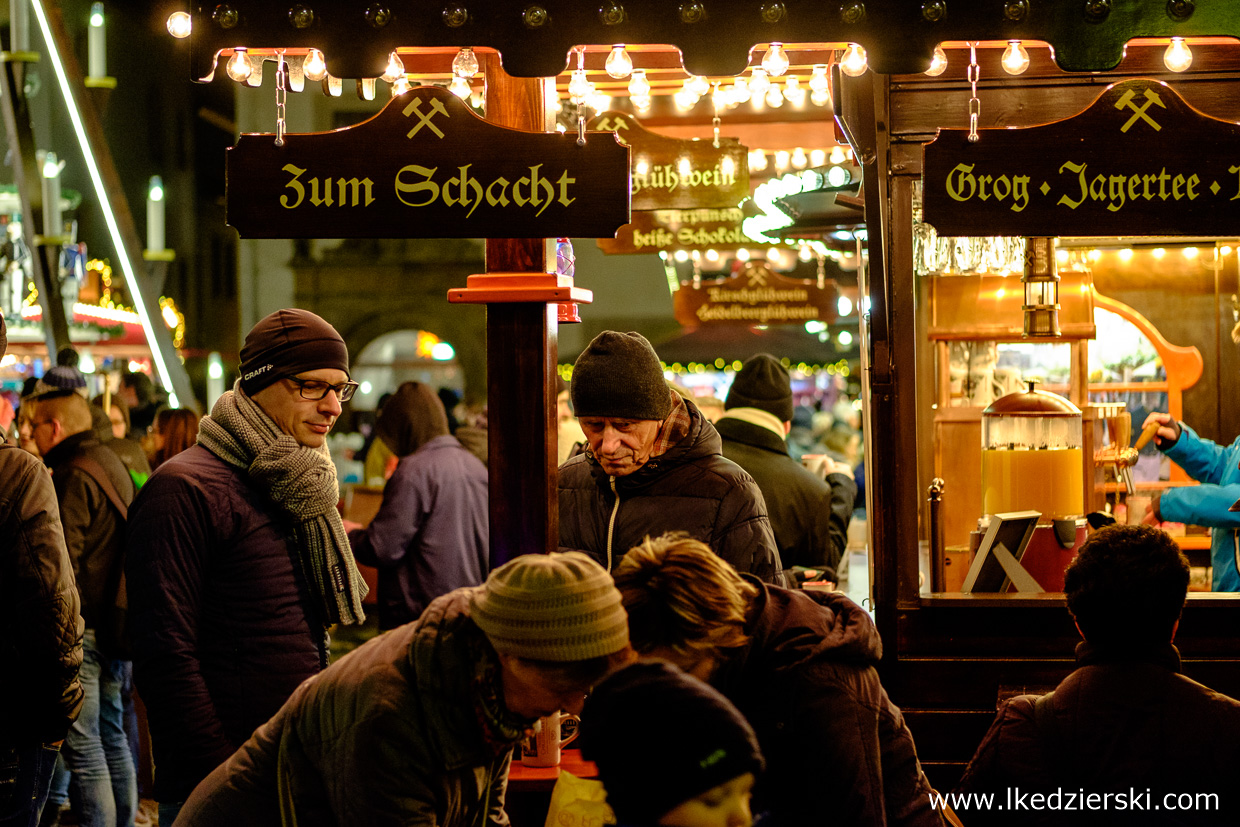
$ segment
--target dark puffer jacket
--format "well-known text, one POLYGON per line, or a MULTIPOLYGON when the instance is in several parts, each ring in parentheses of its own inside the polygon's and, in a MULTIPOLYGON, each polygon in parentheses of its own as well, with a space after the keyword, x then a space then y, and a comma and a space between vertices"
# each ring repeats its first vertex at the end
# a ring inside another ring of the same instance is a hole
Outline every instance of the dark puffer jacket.
MULTIPOLYGON (((178 817, 177 827, 265 827, 282 824, 304 827, 382 827, 404 825, 451 827, 505 827, 510 822, 503 808, 513 742, 485 738, 475 697, 483 659, 496 657, 469 615, 470 589, 462 589, 433 601, 419 620, 374 638, 298 689, 278 714, 256 731, 251 739, 199 786, 178 817)), ((509 724, 515 728, 526 722, 514 719, 509 724)))
POLYGON ((200 445, 192 447, 161 465, 140 492, 130 512, 126 567, 137 686, 146 704, 155 759, 155 795, 160 802, 181 802, 214 767, 229 757, 257 727, 275 713, 301 682, 326 666, 324 623, 311 599, 294 552, 294 529, 281 512, 244 472, 223 462, 200 445))
POLYGON ((878 632, 866 611, 841 593, 791 591, 747 579, 759 588, 746 629, 751 643, 731 655, 710 681, 741 710, 756 730, 768 767, 755 792, 754 811, 771 811, 773 827, 831 824, 939 827, 943 822, 929 802, 930 787, 917 758, 914 743, 899 708, 890 701, 874 668, 882 653, 878 632))
POLYGON ((791 458, 784 439, 767 428, 726 415, 714 424, 722 439, 723 455, 738 464, 753 476, 763 494, 783 565, 836 569, 847 545, 847 530, 852 515, 857 488, 856 483, 845 474, 833 473, 822 479, 791 458))
POLYGON ((84 624, 79 613, 79 598, 64 541, 54 488, 50 476, 37 458, 15 447, 0 443, 0 558, 0 662, 5 666, 0 672, 0 748, 61 740, 79 713, 84 695, 78 677, 83 655, 82 644, 84 624))
POLYGON ((1004 703, 969 765, 956 793, 994 795, 996 807, 954 805, 958 816, 968 827, 991 825, 1234 825, 1240 822, 1240 793, 1236 793, 1236 772, 1240 764, 1240 703, 1179 674, 1179 654, 1171 645, 1141 655, 1109 653, 1082 643, 1077 646, 1078 667, 1043 701, 1026 694, 1004 703), (1032 794, 1051 795, 1056 791, 1091 794, 1111 796, 1106 812, 1060 796, 1058 807, 1035 810, 1028 806, 1032 794), (1016 789, 1025 794, 1023 809, 1016 805, 1016 789), (1129 806, 1134 792, 1138 806, 1129 806))
POLYGON ((561 550, 582 550, 613 570, 625 552, 649 536, 654 537, 669 531, 681 531, 709 545, 712 550, 740 572, 752 574, 765 581, 775 582, 782 568, 762 495, 752 477, 737 465, 721 456, 721 440, 716 430, 694 405, 687 405, 690 421, 688 435, 631 475, 610 478, 588 453, 569 458, 559 469, 559 546, 561 550))

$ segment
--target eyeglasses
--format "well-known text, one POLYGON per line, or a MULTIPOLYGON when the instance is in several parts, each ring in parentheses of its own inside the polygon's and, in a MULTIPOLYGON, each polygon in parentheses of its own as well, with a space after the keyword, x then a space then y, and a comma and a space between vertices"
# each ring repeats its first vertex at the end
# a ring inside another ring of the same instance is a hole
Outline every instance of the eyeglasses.
POLYGON ((301 397, 308 400, 318 401, 324 399, 330 391, 335 391, 340 402, 347 402, 353 397, 359 386, 358 382, 348 381, 338 384, 332 384, 318 380, 305 380, 292 377, 286 377, 287 381, 297 385, 301 397))

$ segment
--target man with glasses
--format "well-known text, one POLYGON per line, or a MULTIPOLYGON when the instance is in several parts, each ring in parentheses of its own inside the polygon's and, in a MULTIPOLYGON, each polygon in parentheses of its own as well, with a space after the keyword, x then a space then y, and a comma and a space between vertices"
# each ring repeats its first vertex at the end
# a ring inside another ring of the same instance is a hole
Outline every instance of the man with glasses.
POLYGON ((268 315, 249 332, 241 352, 240 378, 200 422, 197 444, 162 464, 144 486, 131 511, 127 567, 137 686, 147 706, 155 763, 155 791, 162 823, 170 823, 193 788, 278 710, 295 688, 327 665, 327 629, 335 623, 360 623, 366 588, 355 565, 339 512, 336 473, 326 446, 327 435, 358 386, 349 380, 347 348, 335 329, 315 313, 288 308, 268 315))

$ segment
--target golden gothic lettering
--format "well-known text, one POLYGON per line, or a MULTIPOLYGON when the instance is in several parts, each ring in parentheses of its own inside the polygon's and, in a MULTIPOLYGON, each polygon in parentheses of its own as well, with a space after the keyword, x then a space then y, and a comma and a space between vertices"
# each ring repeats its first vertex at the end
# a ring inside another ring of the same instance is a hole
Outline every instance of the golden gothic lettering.
POLYGON ((291 174, 292 178, 285 186, 297 195, 292 201, 287 193, 281 196, 280 201, 281 205, 288 209, 297 208, 305 198, 307 186, 309 187, 309 201, 314 207, 335 205, 342 206, 368 206, 375 200, 372 193, 373 182, 368 177, 360 180, 355 177, 349 179, 339 178, 334 181, 329 177, 321 180, 317 177, 310 178, 304 185, 300 178, 307 170, 288 163, 281 169, 291 174), (333 184, 335 184, 337 194, 333 201, 333 184), (365 190, 364 200, 360 199, 363 186, 365 190))
POLYGON ((702 170, 683 167, 679 169, 670 164, 661 164, 652 166, 644 170, 640 162, 632 177, 631 192, 635 195, 644 189, 662 189, 672 192, 679 188, 716 187, 726 188, 735 186, 736 182, 735 166, 729 158, 715 164, 712 169, 702 170))

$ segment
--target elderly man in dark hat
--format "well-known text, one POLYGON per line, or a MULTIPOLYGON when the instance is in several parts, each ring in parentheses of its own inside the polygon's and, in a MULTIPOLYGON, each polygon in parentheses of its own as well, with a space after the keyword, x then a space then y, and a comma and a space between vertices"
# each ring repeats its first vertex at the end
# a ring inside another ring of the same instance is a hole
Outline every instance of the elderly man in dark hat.
POLYGON ((714 424, 723 440, 722 454, 752 474, 763 494, 783 564, 824 569, 827 579, 837 583, 836 569, 845 549, 857 488, 847 464, 822 456, 822 470, 814 473, 790 457, 786 441, 794 411, 790 375, 776 358, 763 352, 748 359, 737 374, 724 402, 725 414, 714 424))
POLYGON ((651 344, 641 334, 603 331, 587 347, 575 362, 570 389, 573 405, 588 442, 585 452, 564 462, 559 471, 559 547, 587 551, 611 570, 628 550, 646 537, 679 530, 705 542, 738 571, 769 581, 782 580, 780 558, 760 490, 752 477, 735 463, 721 456, 720 434, 695 406, 670 389, 664 378, 660 362, 651 344))
POLYGON ((138 690, 146 703, 155 759, 155 795, 161 806, 160 821, 169 823, 197 783, 241 745, 303 681, 327 666, 327 627, 360 622, 366 587, 355 565, 339 512, 336 472, 326 448, 327 435, 358 385, 349 379, 346 344, 332 326, 308 310, 288 309, 269 314, 250 331, 241 352, 241 377, 201 421, 196 445, 163 463, 143 488, 131 509, 126 566, 138 690))

